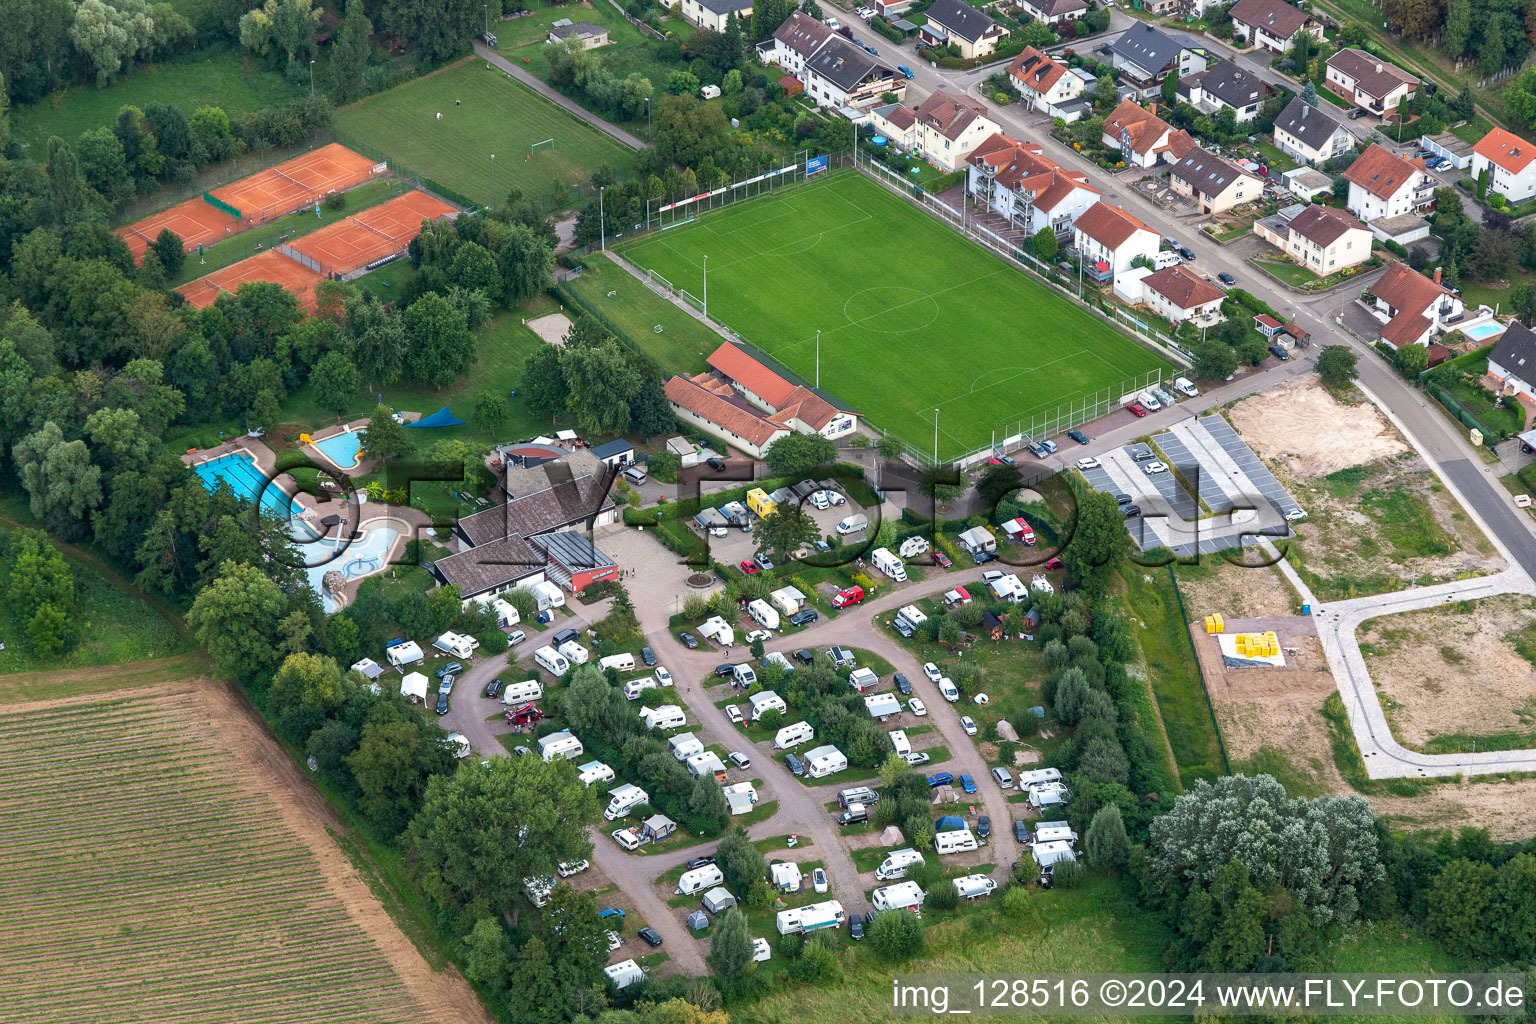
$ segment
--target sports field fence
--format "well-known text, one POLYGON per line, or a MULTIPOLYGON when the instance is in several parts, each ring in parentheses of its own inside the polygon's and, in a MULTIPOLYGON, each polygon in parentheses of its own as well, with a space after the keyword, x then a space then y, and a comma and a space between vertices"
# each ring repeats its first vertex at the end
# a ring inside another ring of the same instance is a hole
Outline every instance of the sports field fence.
POLYGON ((405 181, 417 189, 463 210, 474 210, 479 208, 479 204, 460 193, 426 176, 404 167, 377 148, 339 130, 333 129, 328 133, 332 140, 376 162, 387 164, 391 173, 405 181))
POLYGON ((645 227, 630 233, 630 237, 652 230, 663 231, 689 223, 698 216, 776 191, 836 168, 852 166, 857 154, 853 151, 827 155, 827 166, 809 169, 809 151, 803 150, 788 161, 775 161, 763 164, 754 176, 693 195, 670 195, 647 200, 645 227))
POLYGON ((327 135, 317 134, 288 146, 254 149, 238 157, 207 168, 189 181, 170 184, 122 208, 113 216, 114 226, 120 227, 143 219, 186 200, 197 198, 202 194, 251 176, 272 166, 312 150, 330 139, 327 135))

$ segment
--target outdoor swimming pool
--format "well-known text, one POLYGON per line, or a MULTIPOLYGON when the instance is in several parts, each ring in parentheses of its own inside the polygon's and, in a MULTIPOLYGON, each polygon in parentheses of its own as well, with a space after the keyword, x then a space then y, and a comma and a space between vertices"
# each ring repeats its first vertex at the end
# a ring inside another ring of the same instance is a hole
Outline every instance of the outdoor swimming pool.
POLYGON ((350 469, 358 465, 358 458, 361 441, 365 431, 355 429, 346 431, 318 441, 311 441, 312 445, 325 455, 329 460, 341 469, 350 469))
POLYGON ((339 571, 349 580, 370 574, 386 567, 388 554, 402 531, 394 520, 364 526, 362 534, 349 545, 345 545, 345 534, 340 538, 333 536, 304 545, 300 550, 309 566, 306 571, 312 588, 321 596, 325 611, 329 614, 339 610, 340 604, 324 591, 322 583, 326 571, 339 571), (339 557, 331 557, 338 547, 344 545, 344 550, 339 557))
POLYGON ((1501 334, 1507 329, 1505 325, 1495 320, 1490 320, 1471 327, 1460 328, 1463 334, 1476 341, 1486 341, 1501 334))
POLYGON ((254 503, 259 496, 263 510, 286 519, 291 518, 295 511, 290 497, 277 486, 267 486, 267 480, 257 468, 253 456, 243 452, 233 452, 194 466, 193 470, 212 493, 221 481, 237 496, 254 503))

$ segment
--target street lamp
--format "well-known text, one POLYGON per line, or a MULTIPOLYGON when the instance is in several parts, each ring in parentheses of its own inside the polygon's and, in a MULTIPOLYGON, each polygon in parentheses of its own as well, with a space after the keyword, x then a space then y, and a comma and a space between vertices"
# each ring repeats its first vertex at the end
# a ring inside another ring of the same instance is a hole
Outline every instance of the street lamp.
POLYGON ((819 389, 819 343, 821 331, 819 328, 816 333, 816 360, 815 364, 816 374, 816 385, 819 389))
POLYGON ((310 77, 311 97, 314 97, 314 68, 315 60, 311 59, 309 63, 310 67, 310 77))
POLYGON ((604 187, 600 186, 599 192, 600 204, 600 251, 605 251, 606 247, 605 236, 605 218, 603 210, 603 199, 604 187))
POLYGON ((488 4, 487 2, 483 7, 485 11, 486 25, 485 34, 486 32, 486 43, 489 44, 489 27, 488 4))
POLYGON ((707 255, 702 256, 703 276, 703 315, 708 319, 707 304, 707 255))
POLYGON ((494 165, 495 155, 493 152, 490 156, 491 197, 491 208, 494 208, 495 196, 494 171, 494 165))
POLYGON ((647 129, 647 144, 651 143, 652 122, 651 119, 651 97, 647 96, 645 100, 647 107, 648 128, 647 129))

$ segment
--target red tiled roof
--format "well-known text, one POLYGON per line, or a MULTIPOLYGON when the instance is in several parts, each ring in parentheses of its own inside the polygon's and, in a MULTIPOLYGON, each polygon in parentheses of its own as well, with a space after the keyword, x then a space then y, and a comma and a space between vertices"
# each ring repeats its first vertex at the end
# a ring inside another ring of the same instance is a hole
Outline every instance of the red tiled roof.
POLYGON ((1186 130, 1180 129, 1169 135, 1167 142, 1167 148, 1176 160, 1182 160, 1185 155, 1197 145, 1196 141, 1186 130))
POLYGON ((1162 143, 1172 127, 1154 113, 1142 107, 1130 98, 1122 101, 1105 121, 1104 133, 1118 140, 1122 135, 1122 131, 1128 133, 1133 151, 1144 155, 1162 143))
POLYGON ((1432 322, 1422 314, 1405 312, 1394 317, 1379 330, 1381 338, 1395 345, 1415 344, 1432 327, 1432 322))
POLYGON ((1312 205, 1290 221, 1289 229, 1304 238, 1325 248, 1351 229, 1365 230, 1365 226, 1349 212, 1319 205, 1312 205))
POLYGON ((897 128, 904 130, 913 126, 917 119, 913 110, 903 105, 898 105, 888 113, 881 115, 887 122, 897 128))
POLYGON ((1390 264, 1370 290, 1380 300, 1398 312, 1381 330, 1381 337, 1395 345, 1414 343, 1432 326, 1432 321, 1423 314, 1443 296, 1451 294, 1449 290, 1420 274, 1399 260, 1390 264))
POLYGON ((666 384, 664 390, 668 400, 758 447, 765 445, 778 433, 787 429, 724 398, 693 380, 675 375, 666 384))
POLYGON ((706 359, 709 365, 764 400, 776 409, 781 408, 793 391, 795 386, 730 342, 724 342, 706 359))
POLYGON ((1010 64, 1008 68, 1009 74, 1027 89, 1042 94, 1047 94, 1067 71, 1066 67, 1058 63, 1034 47, 1026 47, 1010 64))
POLYGON ((1223 298, 1223 292, 1184 267, 1176 265, 1154 272, 1143 279, 1143 285, 1162 295, 1180 309, 1189 310, 1223 298))
POLYGON ((1492 128, 1474 147, 1474 152, 1494 164, 1513 174, 1519 174, 1536 159, 1536 145, 1500 128, 1492 128))
POLYGON ((1067 170, 1048 158, 1039 144, 1027 143, 997 132, 975 148, 966 160, 973 165, 992 167, 994 179, 1004 187, 1014 191, 1027 191, 1035 193, 1034 205, 1044 210, 1051 211, 1077 187, 1099 194, 1098 190, 1091 185, 1083 172, 1067 170))
POLYGON ((913 111, 917 119, 947 139, 956 140, 976 119, 987 117, 987 108, 977 101, 938 89, 913 111))
POLYGON ((815 430, 821 430, 838 414, 839 410, 820 396, 804 386, 796 386, 783 404, 777 408, 774 419, 786 423, 793 418, 797 418, 815 430))
POLYGON ((1345 178, 1381 199, 1387 199, 1402 189, 1420 168, 1413 163, 1394 154, 1377 144, 1372 144, 1344 172, 1345 178))
POLYGON ((1354 48, 1343 48, 1327 60, 1327 66, 1354 80, 1358 89, 1373 97, 1381 99, 1401 85, 1416 86, 1417 80, 1413 75, 1360 49, 1354 48))
POLYGON ((1230 15, 1233 21, 1262 29, 1270 35, 1283 40, 1288 40, 1307 23, 1309 15, 1280 0, 1240 0, 1231 8, 1230 15))
POLYGON ((1101 201, 1095 204, 1076 219, 1074 227, 1110 250, 1116 250, 1139 230, 1150 230, 1138 219, 1122 210, 1101 201))

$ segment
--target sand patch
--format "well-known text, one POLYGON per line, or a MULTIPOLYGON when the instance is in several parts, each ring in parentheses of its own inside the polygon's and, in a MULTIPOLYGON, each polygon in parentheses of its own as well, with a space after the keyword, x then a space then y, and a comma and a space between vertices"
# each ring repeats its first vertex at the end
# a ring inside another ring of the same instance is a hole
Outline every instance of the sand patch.
POLYGON ((1199 566, 1179 566, 1176 571, 1185 606, 1192 622, 1201 622, 1206 615, 1218 613, 1232 619, 1293 615, 1299 611, 1299 602, 1293 590, 1274 566, 1250 566, 1234 565, 1218 557, 1205 557, 1199 566))
POLYGON ((570 320, 564 313, 554 313, 525 321, 525 325, 532 330, 545 342, 563 347, 566 336, 572 325, 570 320))
POLYGON ((1371 402, 1362 400, 1356 405, 1341 404, 1311 376, 1294 379, 1241 401, 1231 409, 1230 419, 1248 444, 1262 456, 1287 468, 1293 475, 1303 478, 1324 476, 1346 468, 1397 456, 1411 450, 1371 402))

